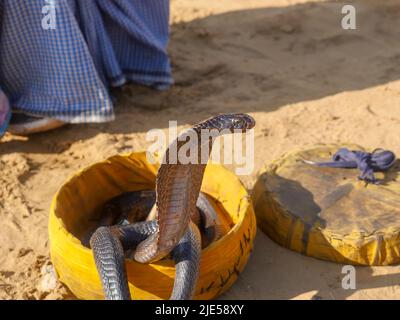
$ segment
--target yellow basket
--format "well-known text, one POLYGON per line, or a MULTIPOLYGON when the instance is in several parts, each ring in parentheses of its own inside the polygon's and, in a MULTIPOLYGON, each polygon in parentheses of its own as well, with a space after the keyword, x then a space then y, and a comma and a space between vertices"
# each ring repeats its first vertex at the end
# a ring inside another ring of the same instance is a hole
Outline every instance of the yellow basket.
MULTIPOLYGON (((318 145, 309 149, 291 152, 262 168, 253 190, 253 203, 257 218, 257 223, 261 230, 280 245, 309 256, 344 264, 365 265, 382 265, 399 264, 400 257, 400 185, 397 179, 400 169, 399 161, 387 172, 374 174, 382 183, 378 185, 370 184, 358 180, 359 170, 354 169, 325 168, 305 164, 300 160, 327 161, 342 145, 318 145)), ((346 145, 350 150, 364 150, 358 145, 346 145)))
MULTIPOLYGON (((151 165, 147 160, 145 152, 111 157, 107 160, 93 165, 77 173, 64 184, 54 197, 50 210, 49 227, 50 250, 52 262, 61 281, 80 299, 103 299, 102 289, 91 250, 81 244, 81 240, 99 215, 101 206, 110 199, 124 192, 147 189, 154 189, 158 165, 151 165)), ((255 216, 248 194, 238 178, 221 165, 208 164, 201 189, 209 197, 228 232, 225 236, 202 251, 200 266, 200 275, 194 299, 213 299, 231 287, 246 264, 252 248, 256 230, 255 216)), ((168 299, 172 290, 175 272, 174 264, 169 259, 146 265, 126 260, 129 285, 133 299, 168 299)))

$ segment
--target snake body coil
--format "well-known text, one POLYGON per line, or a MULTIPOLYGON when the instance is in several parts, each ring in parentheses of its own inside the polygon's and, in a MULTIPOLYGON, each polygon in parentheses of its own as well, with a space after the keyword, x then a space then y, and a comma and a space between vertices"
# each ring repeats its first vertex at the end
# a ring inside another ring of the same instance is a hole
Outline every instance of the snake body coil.
MULTIPOLYGON (((192 299, 198 275, 201 246, 200 233, 197 226, 190 220, 204 210, 203 214, 209 217, 211 206, 204 203, 205 197, 199 197, 203 177, 207 161, 211 151, 213 142, 218 135, 240 131, 244 132, 254 127, 255 123, 253 118, 245 114, 222 114, 196 125, 190 129, 190 133, 198 137, 197 152, 197 163, 186 163, 177 156, 174 162, 170 161, 174 151, 178 155, 184 145, 188 142, 183 138, 188 136, 188 132, 181 136, 170 145, 165 154, 157 175, 156 184, 156 220, 130 224, 124 226, 102 227, 98 228, 91 238, 90 243, 105 293, 106 299, 131 299, 124 266, 124 251, 134 249, 134 260, 143 263, 149 263, 160 260, 170 254, 176 264, 176 274, 173 292, 170 299, 192 299), (214 130, 217 134, 208 136, 207 140, 202 142, 203 130, 214 130), (205 159, 202 150, 203 145, 208 147, 205 159), (196 204, 202 203, 199 211, 196 204)), ((136 199, 137 204, 141 203, 141 199, 136 199)))

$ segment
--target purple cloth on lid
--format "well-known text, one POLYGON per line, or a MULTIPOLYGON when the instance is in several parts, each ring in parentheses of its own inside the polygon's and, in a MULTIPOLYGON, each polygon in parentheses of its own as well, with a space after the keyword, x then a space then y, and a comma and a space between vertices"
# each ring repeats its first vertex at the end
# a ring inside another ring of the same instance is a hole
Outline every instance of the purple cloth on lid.
POLYGON ((375 184, 378 183, 374 176, 374 172, 379 171, 387 171, 393 166, 396 161, 396 157, 393 152, 384 150, 378 149, 371 153, 360 151, 352 151, 345 148, 341 148, 333 156, 332 162, 307 162, 320 167, 347 168, 358 168, 361 172, 359 179, 375 184))

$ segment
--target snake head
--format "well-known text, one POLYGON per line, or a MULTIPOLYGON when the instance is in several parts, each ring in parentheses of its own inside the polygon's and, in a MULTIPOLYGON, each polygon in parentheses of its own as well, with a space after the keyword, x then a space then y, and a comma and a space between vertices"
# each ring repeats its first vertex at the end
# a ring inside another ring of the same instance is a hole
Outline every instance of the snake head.
POLYGON ((255 120, 247 114, 241 113, 239 114, 221 114, 215 117, 209 119, 202 123, 198 125, 201 129, 214 129, 220 131, 228 130, 229 132, 234 133, 234 131, 241 130, 243 133, 251 129, 255 126, 255 120))

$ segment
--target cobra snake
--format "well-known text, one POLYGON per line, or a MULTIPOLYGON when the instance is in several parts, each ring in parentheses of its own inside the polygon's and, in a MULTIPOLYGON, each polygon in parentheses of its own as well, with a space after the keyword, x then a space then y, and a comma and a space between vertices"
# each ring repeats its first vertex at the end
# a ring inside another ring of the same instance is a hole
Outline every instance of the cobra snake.
POLYGON ((163 259, 169 255, 175 262, 176 273, 172 293, 170 300, 183 300, 192 299, 198 278, 202 239, 199 227, 203 227, 203 232, 208 242, 214 241, 219 235, 215 227, 216 215, 206 197, 200 190, 207 161, 211 152, 212 146, 217 136, 228 133, 243 132, 252 129, 255 125, 254 119, 246 114, 223 114, 209 119, 194 126, 171 143, 165 153, 156 178, 155 203, 153 207, 154 195, 151 191, 139 191, 122 195, 105 205, 105 213, 97 229, 90 238, 90 243, 106 300, 130 300, 131 296, 128 285, 124 252, 132 250, 134 260, 141 263, 150 263, 163 259), (181 161, 179 156, 173 159, 174 154, 177 156, 187 142, 188 133, 196 134, 197 138, 197 163, 188 163, 181 161), (214 134, 210 134, 204 142, 202 136, 203 130, 213 130, 214 134), (145 219, 149 210, 156 219, 147 221, 135 222, 145 219), (208 147, 205 160, 202 151, 207 143, 208 147), (133 221, 125 222, 129 211, 133 221), (122 214, 124 221, 118 223, 117 218, 122 214))

